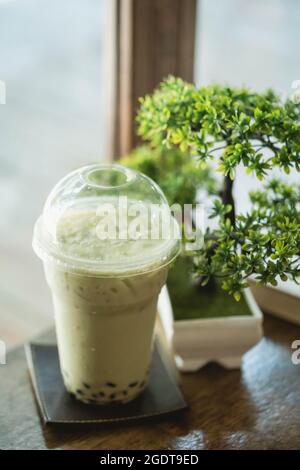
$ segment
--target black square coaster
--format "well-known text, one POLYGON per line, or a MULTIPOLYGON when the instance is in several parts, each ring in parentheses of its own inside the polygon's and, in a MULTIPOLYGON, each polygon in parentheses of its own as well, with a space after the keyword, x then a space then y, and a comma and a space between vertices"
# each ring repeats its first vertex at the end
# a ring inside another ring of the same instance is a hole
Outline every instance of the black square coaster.
POLYGON ((154 349, 148 385, 145 391, 133 401, 126 404, 118 404, 105 406, 95 405, 86 405, 79 402, 66 391, 60 371, 57 347, 56 345, 45 345, 34 343, 26 345, 27 360, 35 394, 45 424, 74 424, 109 423, 140 420, 176 412, 186 409, 187 405, 174 379, 162 358, 162 353, 160 349, 160 344, 156 341, 154 349))

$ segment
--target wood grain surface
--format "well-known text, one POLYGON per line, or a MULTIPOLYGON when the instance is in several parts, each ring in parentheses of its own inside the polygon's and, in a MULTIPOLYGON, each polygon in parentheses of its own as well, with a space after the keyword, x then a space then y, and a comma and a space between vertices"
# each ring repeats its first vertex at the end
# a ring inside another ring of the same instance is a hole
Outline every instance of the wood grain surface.
POLYGON ((0 367, 0 449, 7 449, 197 449, 300 449, 300 365, 293 365, 291 361, 291 344, 294 339, 300 339, 300 328, 272 317, 265 316, 265 336, 260 343, 245 355, 242 371, 227 371, 215 365, 211 364, 195 374, 186 374, 182 376, 182 390, 191 408, 182 415, 142 424, 74 429, 67 428, 43 427, 38 414, 31 388, 23 348, 19 348, 8 355, 7 365, 0 367))

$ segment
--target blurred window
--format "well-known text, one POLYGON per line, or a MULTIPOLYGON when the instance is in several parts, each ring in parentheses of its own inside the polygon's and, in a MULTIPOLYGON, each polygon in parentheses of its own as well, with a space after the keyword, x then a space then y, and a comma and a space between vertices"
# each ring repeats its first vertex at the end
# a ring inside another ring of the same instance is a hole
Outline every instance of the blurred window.
POLYGON ((41 327, 49 321, 51 309, 49 294, 45 283, 41 264, 32 251, 31 242, 33 224, 40 213, 44 199, 54 184, 67 172, 83 164, 105 158, 105 117, 104 48, 107 1, 103 0, 0 0, 0 80, 6 84, 6 104, 0 104, 0 232, 0 308, 1 314, 0 336, 12 344, 19 340, 19 326, 24 334, 32 332, 32 327, 41 327))

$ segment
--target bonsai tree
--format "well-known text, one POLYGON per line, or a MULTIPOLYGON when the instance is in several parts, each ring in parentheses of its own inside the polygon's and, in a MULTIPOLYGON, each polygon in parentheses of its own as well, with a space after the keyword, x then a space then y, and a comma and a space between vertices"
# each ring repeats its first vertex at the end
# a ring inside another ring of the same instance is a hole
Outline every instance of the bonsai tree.
POLYGON ((276 284, 279 278, 284 281, 290 278, 297 282, 300 272, 300 187, 269 177, 270 170, 276 166, 285 173, 300 169, 300 106, 288 99, 284 102, 271 90, 261 93, 254 93, 244 88, 221 87, 216 85, 198 88, 175 77, 169 77, 149 96, 142 98, 137 120, 139 135, 150 143, 154 149, 164 149, 163 158, 168 159, 168 152, 176 148, 197 158, 198 166, 212 159, 219 158, 219 170, 223 175, 223 185, 219 198, 215 200, 210 218, 218 218, 218 229, 208 228, 205 233, 203 247, 194 254, 194 272, 204 286, 213 278, 221 278, 223 288, 238 300, 250 276, 259 284, 276 284), (264 189, 250 193, 253 208, 246 214, 236 214, 232 192, 236 167, 240 164, 244 165, 248 173, 253 172, 259 180, 265 180, 264 189))

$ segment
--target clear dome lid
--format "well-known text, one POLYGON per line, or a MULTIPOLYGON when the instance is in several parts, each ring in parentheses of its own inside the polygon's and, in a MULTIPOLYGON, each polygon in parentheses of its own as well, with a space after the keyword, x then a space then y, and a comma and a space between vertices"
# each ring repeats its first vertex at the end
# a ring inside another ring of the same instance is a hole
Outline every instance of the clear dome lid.
POLYGON ((163 193, 157 184, 145 175, 117 164, 97 164, 83 167, 65 176, 53 189, 47 199, 41 216, 36 222, 33 239, 33 247, 37 254, 45 261, 51 260, 67 271, 93 276, 105 276, 128 275, 156 269, 170 262, 180 251, 180 230, 163 193))

